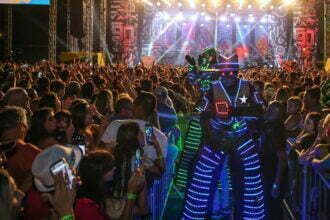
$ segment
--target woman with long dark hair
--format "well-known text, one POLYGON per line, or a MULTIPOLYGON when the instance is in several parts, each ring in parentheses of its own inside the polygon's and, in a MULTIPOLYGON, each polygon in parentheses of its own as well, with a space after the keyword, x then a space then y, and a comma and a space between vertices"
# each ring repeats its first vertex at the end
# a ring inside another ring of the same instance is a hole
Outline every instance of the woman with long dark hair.
POLYGON ((98 111, 104 116, 108 114, 110 114, 114 112, 114 104, 113 95, 111 91, 109 90, 101 90, 97 96, 96 97, 95 101, 95 105, 98 111))
POLYGON ((31 122, 31 126, 27 134, 26 140, 27 142, 35 145, 38 147, 43 149, 58 143, 56 139, 55 130, 56 132, 56 122, 54 112, 51 108, 46 107, 40 109, 35 112, 34 113, 31 122))
MULTIPOLYGON (((137 158, 136 152, 138 151, 140 155, 143 155, 143 151, 142 147, 144 140, 144 136, 139 127, 138 123, 131 122, 120 126, 118 131, 117 138, 117 144, 114 150, 114 154, 116 159, 116 171, 114 175, 113 183, 113 187, 111 191, 111 197, 110 202, 107 206, 109 210, 114 210, 112 211, 114 214, 115 207, 121 207, 125 204, 124 199, 129 190, 129 180, 133 175, 135 171, 142 169, 142 163, 140 158, 137 158)), ((137 207, 135 210, 135 215, 140 216, 144 215, 148 212, 147 197, 147 191, 146 186, 141 190, 137 196, 138 200, 137 207)), ((116 214, 119 216, 120 212, 116 214)))
POLYGON ((141 199, 140 195, 145 187, 144 178, 140 171, 133 174, 128 181, 127 192, 123 197, 124 199, 120 201, 112 199, 112 195, 114 183, 114 173, 116 172, 115 161, 113 155, 107 151, 100 150, 90 152, 84 157, 80 163, 78 173, 82 183, 78 189, 77 193, 77 197, 74 210, 75 214, 75 219, 85 220, 90 219, 104 220, 111 219, 132 219, 132 216, 136 215, 141 203, 141 199))
POLYGON ((90 105, 86 102, 80 102, 78 103, 73 105, 71 109, 72 118, 72 122, 75 128, 72 139, 73 139, 73 143, 76 140, 84 140, 86 146, 90 149, 91 149, 95 148, 97 141, 97 130, 93 129, 92 126, 93 122, 93 118, 91 109, 90 105))

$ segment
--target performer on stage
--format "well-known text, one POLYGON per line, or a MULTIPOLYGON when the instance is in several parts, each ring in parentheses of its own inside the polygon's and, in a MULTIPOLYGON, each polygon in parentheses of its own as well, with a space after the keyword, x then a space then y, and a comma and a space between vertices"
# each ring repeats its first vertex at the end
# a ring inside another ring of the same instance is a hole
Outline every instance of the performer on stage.
POLYGON ((265 214, 264 193, 259 155, 257 151, 258 146, 257 139, 258 133, 256 124, 262 115, 262 104, 250 83, 237 77, 239 66, 237 60, 228 60, 218 63, 213 49, 210 49, 212 52, 210 56, 199 57, 199 61, 207 68, 190 68, 198 75, 207 72, 218 79, 211 82, 209 90, 203 98, 205 105, 201 108, 202 112, 200 119, 202 134, 201 145, 190 173, 190 177, 187 184, 182 216, 183 219, 209 219, 212 215, 215 193, 219 182, 220 174, 223 168, 225 158, 229 155, 229 162, 232 180, 231 178, 234 195, 234 215, 235 219, 265 219, 265 214))

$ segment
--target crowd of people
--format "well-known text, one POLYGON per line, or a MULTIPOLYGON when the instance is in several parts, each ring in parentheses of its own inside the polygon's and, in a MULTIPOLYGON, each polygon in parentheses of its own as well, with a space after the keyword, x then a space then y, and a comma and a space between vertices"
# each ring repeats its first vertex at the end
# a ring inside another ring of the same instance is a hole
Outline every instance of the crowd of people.
MULTIPOLYGON (((166 171, 166 158, 168 154, 168 146, 176 143, 180 134, 176 124, 179 116, 195 114, 195 106, 200 96, 198 88, 186 82, 186 67, 156 65, 149 68, 141 66, 130 68, 124 65, 118 65, 101 67, 84 63, 68 64, 56 64, 43 62, 32 65, 11 63, 0 63, 0 180, 0 213, 0 219, 85 219, 119 219, 150 218, 150 192, 154 182, 162 177, 166 171)), ((315 169, 326 170, 330 168, 330 155, 329 151, 330 137, 330 78, 324 71, 313 69, 303 71, 297 70, 289 72, 281 69, 254 68, 240 72, 240 77, 250 80, 256 90, 264 100, 264 108, 266 119, 261 152, 265 173, 271 179, 275 178, 280 187, 271 188, 274 199, 284 193, 289 177, 279 170, 294 170, 299 166, 307 164, 315 169)))

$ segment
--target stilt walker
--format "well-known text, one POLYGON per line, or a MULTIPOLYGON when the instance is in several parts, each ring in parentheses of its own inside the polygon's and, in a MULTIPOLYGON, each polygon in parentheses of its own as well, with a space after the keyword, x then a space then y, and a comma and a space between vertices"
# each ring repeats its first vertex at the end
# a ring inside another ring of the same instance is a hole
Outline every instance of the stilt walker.
POLYGON ((219 182, 220 174, 224 166, 224 160, 228 155, 234 198, 234 219, 265 219, 265 214, 264 193, 258 148, 257 143, 254 138, 257 133, 257 123, 262 113, 262 107, 257 95, 248 81, 242 80, 237 77, 239 66, 236 58, 218 63, 215 50, 210 49, 212 56, 200 57, 198 63, 202 63, 204 68, 195 68, 190 75, 210 74, 212 79, 208 93, 203 97, 205 105, 200 117, 200 121, 202 132, 201 144, 195 160, 191 161, 192 167, 190 171, 183 208, 182 219, 209 219, 212 214, 215 193, 219 182))

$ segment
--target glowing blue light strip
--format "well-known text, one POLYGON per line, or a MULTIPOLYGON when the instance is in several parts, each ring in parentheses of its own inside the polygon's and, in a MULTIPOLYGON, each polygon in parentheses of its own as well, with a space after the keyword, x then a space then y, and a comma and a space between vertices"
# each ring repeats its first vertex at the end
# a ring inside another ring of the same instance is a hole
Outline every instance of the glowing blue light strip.
POLYGON ((157 116, 160 117, 170 119, 177 119, 177 116, 173 114, 169 114, 157 112, 157 116))
POLYGON ((246 127, 243 128, 239 130, 233 131, 228 131, 226 132, 231 134, 234 133, 240 133, 249 129, 246 127))
POLYGON ((212 153, 211 149, 207 148, 209 147, 204 147, 204 148, 207 152, 212 153))
POLYGON ((262 185, 261 185, 257 187, 251 187, 253 188, 248 187, 244 189, 246 190, 249 191, 259 190, 258 189, 262 188, 262 185))
POLYGON ((193 174, 196 174, 198 176, 212 179, 212 176, 211 175, 207 175, 199 173, 200 172, 196 172, 193 174))
POLYGON ((264 213, 261 217, 257 217, 251 218, 247 217, 243 217, 244 220, 260 220, 265 218, 265 217, 264 213))
POLYGON ((237 105, 237 102, 238 96, 240 92, 241 88, 241 82, 243 81, 239 80, 239 83, 236 95, 234 102, 234 107, 238 106, 237 105))
POLYGON ((258 154, 256 153, 243 159, 243 161, 246 161, 253 158, 258 156, 258 154))
MULTIPOLYGON (((213 155, 218 159, 221 160, 221 157, 216 154, 213 155)), ((225 153, 221 151, 220 153, 221 155, 225 153)))
POLYGON ((256 193, 244 193, 244 196, 248 197, 255 196, 259 195, 263 193, 263 190, 260 191, 256 193))
POLYGON ((246 153, 255 147, 255 145, 253 145, 251 146, 239 154, 242 155, 246 153))
POLYGON ((195 191, 191 189, 188 189, 188 191, 197 195, 209 197, 211 195, 208 193, 202 193, 195 191))
POLYGON ((264 207, 264 204, 259 205, 261 206, 254 206, 244 205, 245 208, 252 209, 260 209, 264 207))
POLYGON ((232 101, 224 87, 221 81, 219 80, 218 79, 218 83, 221 87, 224 92, 224 94, 225 94, 227 99, 230 103, 232 106, 232 101))
POLYGON ((258 119, 258 117, 246 116, 242 117, 241 118, 248 120, 254 120, 258 119))
POLYGON ((256 164, 260 162, 260 160, 256 160, 251 162, 245 163, 244 162, 244 166, 247 166, 256 164))
POLYGON ((260 178, 258 181, 252 182, 245 182, 246 185, 254 185, 258 184, 262 182, 260 178))
POLYGON ((260 173, 259 175, 256 176, 244 177, 246 179, 256 179, 261 177, 260 173))
POLYGON ((189 201, 188 200, 186 201, 189 206, 197 208, 206 208, 207 206, 207 204, 201 205, 197 205, 193 204, 189 201))
POLYGON ((216 121, 212 119, 211 118, 211 123, 216 123, 216 126, 225 125, 229 125, 233 123, 233 118, 230 118, 232 119, 228 122, 225 122, 221 121, 218 119, 216 120, 218 121, 216 121))
POLYGON ((204 155, 201 156, 201 157, 206 160, 218 166, 219 164, 219 163, 209 158, 204 155))
POLYGON ((264 104, 264 102, 259 100, 259 98, 257 96, 257 92, 254 92, 254 97, 258 105, 259 104, 264 104))
POLYGON ((201 172, 209 173, 213 172, 211 171, 213 170, 203 169, 197 165, 196 168, 198 170, 201 172))
POLYGON ((203 100, 207 101, 206 102, 206 103, 203 109, 202 108, 203 113, 207 108, 209 104, 209 101, 204 95, 203 100))
POLYGON ((205 220, 205 218, 200 218, 192 217, 186 213, 185 212, 183 213, 188 219, 201 220, 205 220))
POLYGON ((210 166, 200 161, 198 163, 203 166, 209 169, 215 169, 215 167, 210 166))
POLYGON ((194 179, 195 181, 203 183, 210 184, 210 181, 207 181, 201 180, 197 178, 193 177, 193 181, 194 179))
POLYGON ((244 147, 250 143, 252 143, 252 141, 254 140, 250 139, 244 143, 243 144, 239 146, 237 150, 239 151, 240 150, 244 147))
POLYGON ((197 185, 193 183, 191 185, 196 188, 202 189, 205 190, 209 190, 210 188, 211 187, 201 186, 197 185))
POLYGON ((209 201, 206 199, 202 199, 196 198, 192 196, 189 194, 188 193, 188 197, 196 201, 205 202, 209 201))
POLYGON ((243 169, 246 171, 256 170, 260 168, 260 165, 257 165, 259 166, 249 168, 249 167, 243 169))
POLYGON ((259 215, 263 214, 265 210, 263 208, 261 211, 257 212, 252 212, 244 211, 243 213, 250 215, 259 215))

